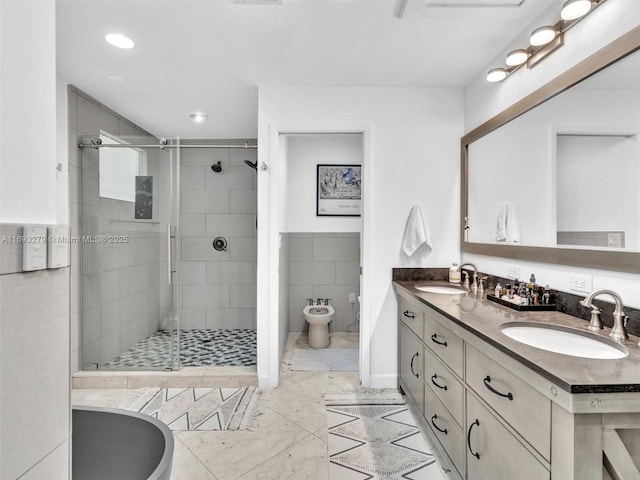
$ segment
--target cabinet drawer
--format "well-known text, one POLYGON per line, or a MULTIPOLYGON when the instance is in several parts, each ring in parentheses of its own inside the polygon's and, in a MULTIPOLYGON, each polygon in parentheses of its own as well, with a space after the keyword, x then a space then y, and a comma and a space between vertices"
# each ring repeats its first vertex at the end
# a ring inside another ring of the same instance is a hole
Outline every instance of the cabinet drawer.
POLYGON ((471 395, 471 394, 467 394, 467 430, 466 434, 467 480, 537 480, 550 479, 550 472, 485 408, 471 395))
POLYGON ((463 343, 462 339, 453 333, 435 319, 440 316, 435 312, 429 311, 424 313, 424 342, 440 359, 460 377, 462 377, 463 371, 463 343))
POLYGON ((541 394, 526 383, 526 379, 522 380, 474 348, 467 344, 466 349, 466 383, 481 397, 508 423, 517 431, 539 452, 548 460, 550 459, 551 402, 541 394))
POLYGON ((399 318, 422 340, 424 326, 423 315, 422 311, 418 309, 405 299, 406 298, 400 297, 400 307, 399 318))
POLYGON ((424 347, 418 339, 409 328, 401 323, 399 335, 400 336, 399 347, 400 356, 399 360, 400 366, 400 378, 408 391, 404 393, 410 394, 413 399, 421 410, 423 407, 423 389, 424 347))
POLYGON ((425 385, 425 401, 424 416, 431 429, 440 442, 456 468, 460 473, 464 473, 464 439, 463 432, 428 386, 425 385))
POLYGON ((460 381, 429 351, 425 349, 424 380, 427 385, 438 398, 459 425, 463 425, 463 403, 464 389, 460 381))

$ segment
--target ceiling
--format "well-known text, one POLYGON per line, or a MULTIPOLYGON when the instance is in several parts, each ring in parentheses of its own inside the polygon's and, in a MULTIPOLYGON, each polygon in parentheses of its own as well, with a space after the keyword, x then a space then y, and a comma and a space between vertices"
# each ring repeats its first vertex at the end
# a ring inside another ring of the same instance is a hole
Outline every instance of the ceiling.
POLYGON ((406 0, 413 6, 399 17, 403 0, 284 0, 282 5, 239 4, 231 0, 57 0, 57 68, 60 77, 156 135, 224 139, 257 137, 258 86, 429 86, 464 87, 515 37, 543 11, 558 0, 525 0, 519 6, 491 7, 416 6, 415 0, 406 0), (114 49, 103 40, 106 33, 124 33, 136 42, 133 50, 114 49), (207 122, 195 124, 188 115, 196 110, 209 114, 207 122), (126 79, 126 85, 113 85, 105 81, 106 75, 119 75, 126 79))

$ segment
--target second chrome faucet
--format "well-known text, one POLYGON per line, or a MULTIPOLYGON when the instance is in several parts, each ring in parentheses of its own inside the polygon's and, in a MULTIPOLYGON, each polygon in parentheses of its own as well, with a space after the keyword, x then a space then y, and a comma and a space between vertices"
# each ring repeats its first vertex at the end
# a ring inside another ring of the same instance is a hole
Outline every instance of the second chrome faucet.
POLYGON ((626 329, 626 325, 628 318, 625 314, 623 308, 624 308, 622 299, 619 294, 611 290, 601 289, 592 292, 579 303, 586 308, 592 308, 591 319, 588 329, 596 331, 603 328, 600 316, 602 311, 592 303, 595 298, 600 295, 610 295, 614 300, 616 305, 613 314, 614 324, 610 336, 617 341, 621 341, 629 338, 626 329))

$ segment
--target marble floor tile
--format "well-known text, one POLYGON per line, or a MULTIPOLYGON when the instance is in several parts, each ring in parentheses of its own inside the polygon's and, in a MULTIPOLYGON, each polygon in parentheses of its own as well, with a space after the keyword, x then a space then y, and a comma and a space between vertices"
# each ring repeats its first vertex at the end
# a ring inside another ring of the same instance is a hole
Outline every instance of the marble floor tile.
POLYGON ((305 430, 281 416, 281 421, 269 428, 259 428, 254 431, 243 430, 239 431, 205 432, 180 432, 176 435, 203 464, 220 480, 234 480, 253 469, 292 446, 308 435, 305 430))
POLYGON ((327 463, 328 463, 326 443, 314 436, 310 435, 303 439, 242 476, 237 480, 328 480, 328 475, 327 463))
POLYGON ((175 447, 174 452, 171 480, 218 480, 206 467, 184 444, 180 439, 174 436, 174 443, 175 447))

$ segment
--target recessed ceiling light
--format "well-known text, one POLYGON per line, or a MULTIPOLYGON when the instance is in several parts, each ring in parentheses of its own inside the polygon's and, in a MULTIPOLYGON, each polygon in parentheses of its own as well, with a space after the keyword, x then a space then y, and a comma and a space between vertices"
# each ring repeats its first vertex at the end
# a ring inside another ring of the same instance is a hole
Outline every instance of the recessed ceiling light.
POLYGON ((508 53, 506 59, 506 64, 509 66, 517 66, 522 64, 526 62, 529 56, 528 50, 524 49, 517 49, 508 53))
POLYGON ((505 79, 507 75, 507 70, 503 68, 499 67, 500 68, 495 68, 490 70, 487 74, 486 80, 492 83, 499 82, 505 79))
POLYGON ((195 112, 190 115, 190 117, 193 121, 197 123, 201 123, 208 119, 208 115, 204 113, 199 112, 195 112))
POLYGON ((108 75, 106 76, 105 77, 105 81, 113 85, 119 85, 117 86, 125 85, 127 82, 125 78, 121 76, 117 75, 108 75))
POLYGON ((537 28, 533 31, 530 37, 530 42, 532 46, 540 46, 545 45, 552 41, 556 37, 557 33, 556 29, 552 26, 545 26, 537 28))
POLYGON ((125 49, 131 49, 135 47, 135 43, 128 37, 124 35, 117 33, 112 33, 105 36, 105 40, 111 45, 118 48, 125 49))
POLYGON ((587 14, 591 10, 592 6, 592 0, 569 0, 564 3, 561 12, 561 18, 566 21, 573 20, 581 17, 587 14))

